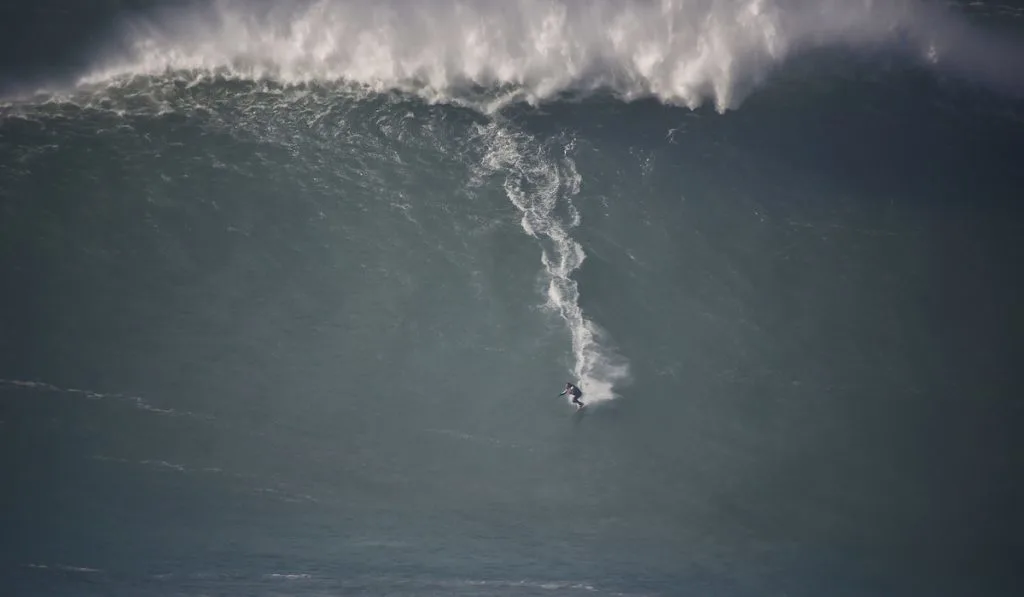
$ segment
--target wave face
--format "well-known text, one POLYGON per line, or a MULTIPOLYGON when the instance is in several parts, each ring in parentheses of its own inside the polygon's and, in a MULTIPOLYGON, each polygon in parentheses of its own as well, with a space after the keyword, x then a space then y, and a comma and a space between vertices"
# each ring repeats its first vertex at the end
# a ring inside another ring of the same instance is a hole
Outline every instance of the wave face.
POLYGON ((0 41, 27 62, 0 74, 0 198, 0 564, 12 594, 80 595, 85 582, 98 594, 395 595, 1019 595, 1024 501, 1020 355, 1024 106, 1018 93, 1021 10, 1004 4, 857 1, 471 2, 267 2, 62 4, 55 0, 14 7, 28 15, 17 35, 0 41), (567 380, 581 385, 588 407, 578 412, 558 394, 567 380), (37 53, 71 30, 85 37, 37 53))

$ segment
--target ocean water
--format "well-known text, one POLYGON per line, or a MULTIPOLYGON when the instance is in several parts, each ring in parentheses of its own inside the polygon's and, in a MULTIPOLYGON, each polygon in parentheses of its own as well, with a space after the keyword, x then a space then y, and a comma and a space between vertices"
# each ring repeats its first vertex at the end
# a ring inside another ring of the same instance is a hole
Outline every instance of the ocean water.
POLYGON ((1008 2, 726 0, 435 2, 64 2, 15 3, 0 10, 0 580, 4 595, 339 595, 904 596, 1019 595, 1024 588, 1024 466, 1021 340, 1024 329, 1024 8, 1008 2), (567 380, 582 386, 587 407, 577 412, 559 393, 567 380))

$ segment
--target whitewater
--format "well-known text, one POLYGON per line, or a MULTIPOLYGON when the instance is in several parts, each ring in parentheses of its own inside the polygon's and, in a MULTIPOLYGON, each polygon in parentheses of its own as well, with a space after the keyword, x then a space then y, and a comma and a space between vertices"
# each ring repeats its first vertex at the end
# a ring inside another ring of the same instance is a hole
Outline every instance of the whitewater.
MULTIPOLYGON (((76 79, 78 84, 104 84, 123 77, 181 72, 198 78, 215 74, 248 79, 270 79, 287 84, 345 82, 375 91, 402 90, 435 101, 474 101, 474 90, 489 91, 484 108, 492 110, 517 101, 536 103, 565 94, 608 90, 626 100, 648 97, 694 109, 710 101, 720 111, 736 107, 748 93, 793 56, 824 48, 846 48, 861 52, 885 50, 933 67, 1018 91, 1021 46, 1013 38, 982 34, 934 3, 905 0, 878 2, 872 0, 807 2, 802 0, 678 0, 580 3, 527 0, 506 3, 416 2, 238 2, 219 0, 206 6, 158 8, 155 15, 126 17, 111 31, 112 40, 93 49, 94 64, 76 79)), ((975 2, 971 7, 981 13, 1020 15, 1014 8, 975 2)))

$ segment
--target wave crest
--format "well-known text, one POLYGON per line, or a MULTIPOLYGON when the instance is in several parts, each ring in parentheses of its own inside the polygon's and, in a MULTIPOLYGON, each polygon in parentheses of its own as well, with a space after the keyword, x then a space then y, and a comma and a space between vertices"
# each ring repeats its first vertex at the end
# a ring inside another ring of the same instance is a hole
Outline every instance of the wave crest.
POLYGON ((913 0, 817 0, 728 0, 592 1, 527 0, 469 3, 451 0, 423 3, 400 0, 365 3, 346 1, 283 2, 268 5, 222 0, 202 9, 190 9, 132 22, 126 29, 127 52, 89 72, 80 82, 97 83, 124 76, 161 74, 167 71, 210 71, 248 78, 272 78, 287 83, 344 81, 380 90, 403 90, 436 100, 458 98, 466 89, 511 89, 504 100, 536 103, 563 93, 604 89, 627 99, 653 96, 665 102, 695 108, 710 100, 720 112, 736 106, 750 90, 795 52, 817 47, 841 46, 861 48, 898 43, 935 63, 942 52, 935 33, 950 16, 913 0))

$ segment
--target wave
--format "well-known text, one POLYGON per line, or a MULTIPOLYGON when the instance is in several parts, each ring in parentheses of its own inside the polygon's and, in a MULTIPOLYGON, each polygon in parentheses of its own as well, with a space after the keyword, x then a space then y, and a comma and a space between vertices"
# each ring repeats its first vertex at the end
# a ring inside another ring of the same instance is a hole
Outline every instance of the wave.
POLYGON ((819 48, 888 49, 932 66, 948 66, 961 74, 984 78, 988 83, 1018 85, 1024 54, 1017 44, 1000 43, 945 7, 913 0, 659 0, 570 2, 563 0, 526 0, 470 3, 448 0, 425 3, 397 0, 372 3, 321 0, 263 3, 220 0, 205 6, 163 11, 126 22, 115 51, 80 78, 79 84, 105 83, 117 78, 173 72, 209 73, 249 79, 272 79, 288 84, 343 81, 376 90, 410 91, 430 100, 452 101, 481 88, 503 90, 489 108, 522 101, 534 104, 563 94, 609 91, 626 100, 653 97, 670 104, 696 108, 709 101, 721 112, 737 106, 756 86, 794 55, 819 48))

